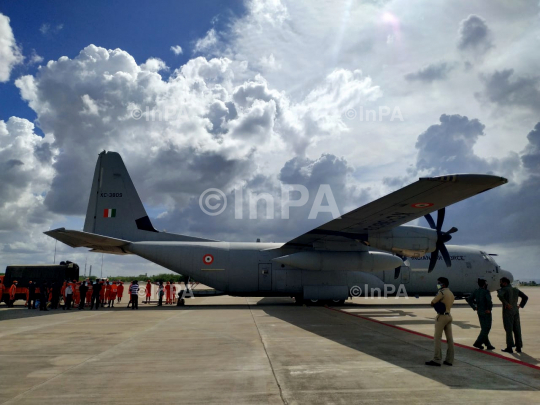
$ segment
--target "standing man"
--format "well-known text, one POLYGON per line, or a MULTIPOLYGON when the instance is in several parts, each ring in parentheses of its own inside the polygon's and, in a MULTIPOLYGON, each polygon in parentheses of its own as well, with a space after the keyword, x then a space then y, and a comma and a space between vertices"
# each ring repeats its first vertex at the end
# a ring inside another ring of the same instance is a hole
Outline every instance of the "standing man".
POLYGON ((435 323, 434 346, 434 355, 433 359, 425 364, 431 366, 441 366, 442 355, 441 344, 442 332, 444 331, 448 346, 444 363, 445 365, 452 366, 454 359, 454 345, 452 331, 452 318, 450 311, 454 302, 454 294, 448 289, 449 283, 448 279, 444 277, 440 277, 437 281, 438 293, 431 303, 432 306, 436 308, 437 314, 435 323), (441 303, 445 305, 435 305, 441 303))
POLYGON ((70 310, 73 299, 73 289, 71 283, 66 283, 66 286, 64 292, 65 296, 64 301, 65 299, 64 305, 64 309, 70 310))
POLYGON ((28 292, 28 309, 35 309, 36 291, 36 285, 32 282, 34 281, 29 281, 28 292))
POLYGON ((172 303, 175 304, 176 304, 177 298, 177 289, 174 281, 171 281, 172 291, 172 303))
POLYGON ((113 308, 114 308, 114 304, 116 299, 117 291, 118 286, 116 281, 113 281, 110 287, 109 296, 108 307, 111 307, 111 303, 113 308))
POLYGON ((87 296, 88 288, 86 281, 82 281, 80 286, 79 289, 80 299, 79 310, 84 310, 85 306, 86 296, 87 296))
POLYGON ((138 309, 138 299, 139 287, 138 282, 139 281, 135 280, 130 287, 130 295, 131 299, 130 301, 132 304, 132 310, 138 309))
POLYGON ((14 280, 9 290, 9 307, 13 307, 14 305, 16 294, 16 290, 18 283, 16 280, 14 280))
POLYGON ((100 295, 102 287, 102 285, 99 279, 96 279, 96 280, 93 286, 90 309, 92 310, 95 305, 95 309, 98 310, 100 305, 100 295))
POLYGON ((478 278, 478 284, 479 288, 474 291, 467 299, 467 301, 473 310, 477 312, 481 329, 480 333, 473 346, 481 350, 484 349, 483 345, 485 344, 487 350, 494 350, 495 348, 490 342, 488 337, 492 324, 492 310, 493 306, 490 292, 487 289, 487 284, 485 279, 481 277, 482 278, 478 278))
POLYGON ((515 345, 517 353, 520 353, 523 346, 520 323, 519 308, 523 308, 528 301, 528 297, 518 289, 512 287, 508 278, 504 277, 500 280, 501 289, 498 292, 498 297, 503 305, 503 323, 506 334, 506 348, 501 350, 504 352, 513 353, 513 348, 515 345), (521 302, 518 306, 518 301, 521 296, 521 302))
POLYGON ((171 289, 171 287, 170 282, 167 282, 165 286, 166 300, 166 304, 172 304, 171 289))
POLYGON ((160 281, 158 287, 158 306, 162 306, 162 304, 164 293, 164 288, 163 281, 160 281))

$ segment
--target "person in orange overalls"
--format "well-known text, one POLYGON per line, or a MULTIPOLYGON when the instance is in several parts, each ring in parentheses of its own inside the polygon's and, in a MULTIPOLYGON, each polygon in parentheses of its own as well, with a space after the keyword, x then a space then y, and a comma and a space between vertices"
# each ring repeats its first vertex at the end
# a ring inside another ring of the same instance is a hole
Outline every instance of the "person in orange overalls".
POLYGON ((91 298, 92 298, 93 286, 92 282, 88 279, 87 278, 87 282, 88 290, 86 294, 86 299, 85 306, 90 306, 91 298))
MULTIPOLYGON (((3 296, 5 292, 5 286, 2 279, 0 279, 0 303, 2 302, 3 296)), ((8 302, 5 303, 8 304, 8 302)))
POLYGON ((173 280, 171 283, 172 289, 172 294, 173 304, 175 304, 177 299, 177 289, 175 284, 173 280))
POLYGON ((116 281, 113 281, 111 285, 110 286, 110 290, 108 296, 108 301, 109 305, 107 306, 111 307, 111 303, 113 308, 114 308, 114 303, 116 299, 117 291, 118 286, 116 281))
POLYGON ((103 280, 100 281, 101 287, 101 289, 99 294, 101 303, 101 307, 104 307, 105 299, 106 299, 105 295, 106 291, 106 287, 107 283, 103 280))
POLYGON ((73 280, 72 287, 74 294, 73 296, 74 300, 74 307, 78 307, 80 303, 80 287, 81 283, 76 281, 77 280, 73 280))
POLYGON ((171 289, 170 281, 169 283, 168 281, 165 287, 166 299, 166 304, 172 304, 171 289))
POLYGON ((13 307, 14 305, 16 290, 18 282, 15 279, 12 284, 9 290, 9 307, 13 307))
POLYGON ((107 278, 104 284, 104 301, 102 301, 102 305, 105 303, 109 303, 110 301, 110 295, 112 284, 109 280, 107 278))
POLYGON ((120 281, 118 286, 117 289, 117 297, 118 303, 120 303, 123 296, 124 286, 122 281, 120 281))
POLYGON ((150 302, 152 286, 151 288, 151 282, 152 281, 148 280, 146 286, 146 301, 143 303, 149 304, 150 302))

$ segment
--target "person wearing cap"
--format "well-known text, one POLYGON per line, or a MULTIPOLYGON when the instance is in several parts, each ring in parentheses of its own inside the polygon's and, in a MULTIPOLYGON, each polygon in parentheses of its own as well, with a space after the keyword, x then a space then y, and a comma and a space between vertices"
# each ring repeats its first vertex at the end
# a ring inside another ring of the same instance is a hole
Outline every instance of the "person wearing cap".
POLYGON ((18 281, 14 280, 10 288, 9 289, 9 307, 13 307, 14 305, 15 298, 16 294, 16 290, 18 283, 18 281))
POLYGON ((28 305, 28 309, 35 309, 36 293, 36 285, 30 279, 28 289, 28 299, 27 297, 28 305))
POLYGON ((491 344, 488 336, 492 326, 492 311, 493 305, 490 293, 487 288, 487 284, 485 278, 480 277, 478 280, 478 287, 467 299, 467 301, 473 310, 477 312, 481 329, 480 333, 473 346, 483 351, 485 345, 487 350, 492 350, 496 349, 491 344))
POLYGON ((516 351, 520 353, 522 349, 523 345, 520 322, 519 309, 524 307, 528 301, 528 297, 518 289, 512 286, 509 279, 503 276, 500 280, 500 284, 501 288, 498 292, 498 297, 503 305, 503 309, 502 313, 503 317, 503 324, 506 334, 506 348, 501 351, 508 353, 513 353, 513 347, 516 347, 516 351), (521 303, 518 304, 518 301, 521 296, 521 303))
POLYGON ((146 293, 145 298, 145 304, 149 304, 150 303, 151 293, 152 287, 151 280, 147 280, 146 288, 145 289, 146 293))
POLYGON ((454 302, 454 295, 448 287, 449 285, 449 280, 444 277, 439 277, 437 281, 438 292, 435 298, 432 300, 431 305, 435 307, 439 302, 444 304, 444 311, 437 314, 435 323, 434 346, 434 355, 433 360, 424 363, 429 366, 436 366, 440 367, 442 359, 441 341, 443 330, 445 334, 447 342, 447 348, 446 357, 443 364, 450 366, 453 366, 454 356, 454 345, 452 331, 452 317, 450 312, 454 302))
POLYGON ((120 303, 123 296, 124 288, 123 281, 119 281, 119 284, 117 290, 117 302, 120 303))

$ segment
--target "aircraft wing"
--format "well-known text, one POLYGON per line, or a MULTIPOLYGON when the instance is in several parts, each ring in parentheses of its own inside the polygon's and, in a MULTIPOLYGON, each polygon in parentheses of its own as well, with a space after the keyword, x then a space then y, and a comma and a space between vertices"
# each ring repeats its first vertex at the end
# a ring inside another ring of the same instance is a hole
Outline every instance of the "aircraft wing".
POLYGON ((283 247, 311 247, 315 241, 348 240, 353 239, 366 240, 368 232, 383 232, 470 197, 501 185, 507 183, 507 179, 492 175, 470 174, 457 174, 435 177, 421 178, 416 182, 343 215, 339 218, 326 223, 286 243, 283 247))
POLYGON ((72 230, 67 230, 64 228, 60 228, 48 231, 43 233, 62 242, 71 247, 85 247, 90 249, 94 252, 97 252, 113 254, 130 254, 123 247, 128 245, 131 242, 125 240, 108 237, 96 234, 72 230))

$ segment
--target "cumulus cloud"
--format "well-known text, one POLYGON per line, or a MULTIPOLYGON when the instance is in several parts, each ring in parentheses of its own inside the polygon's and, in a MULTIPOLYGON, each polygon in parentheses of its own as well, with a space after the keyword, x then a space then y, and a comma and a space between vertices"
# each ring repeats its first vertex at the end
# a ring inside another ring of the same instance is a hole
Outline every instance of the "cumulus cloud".
POLYGON ((421 68, 417 71, 409 73, 405 75, 405 79, 409 81, 420 81, 430 83, 437 80, 442 80, 446 79, 448 74, 454 67, 453 65, 446 62, 439 62, 437 63, 433 63, 421 68))
POLYGON ((181 46, 179 45, 174 45, 176 46, 171 46, 170 49, 175 55, 179 55, 183 53, 183 50, 181 46))
POLYGON ((36 51, 34 50, 32 50, 32 52, 30 56, 28 58, 28 63, 31 65, 36 64, 40 64, 44 59, 42 56, 38 55, 36 51))
POLYGON ((527 107, 535 112, 540 112, 540 78, 536 76, 534 77, 519 76, 515 77, 513 68, 500 71, 496 71, 490 75, 482 75, 481 78, 484 88, 482 92, 476 94, 477 98, 494 103, 500 106, 518 106, 527 107))
POLYGON ((214 50, 218 42, 218 38, 215 28, 211 28, 206 34, 203 38, 198 39, 195 43, 194 48, 194 52, 201 53, 205 52, 209 53, 214 50))
POLYGON ((10 24, 10 19, 6 16, 0 13, 0 82, 8 82, 13 67, 23 62, 23 57, 14 37, 10 24))
POLYGON ((458 49, 465 51, 473 51, 481 53, 484 53, 488 50, 493 47, 491 31, 482 17, 475 15, 469 15, 468 17, 460 22, 458 33, 458 49))

